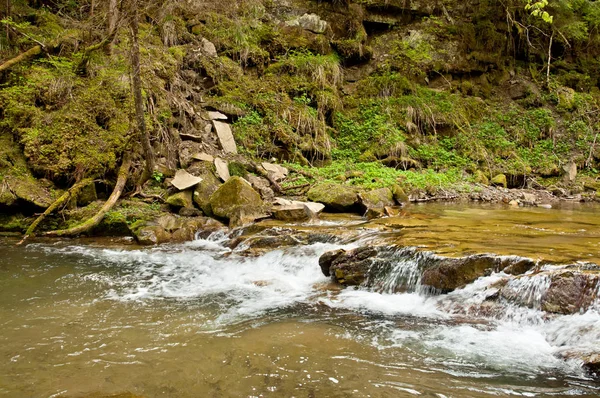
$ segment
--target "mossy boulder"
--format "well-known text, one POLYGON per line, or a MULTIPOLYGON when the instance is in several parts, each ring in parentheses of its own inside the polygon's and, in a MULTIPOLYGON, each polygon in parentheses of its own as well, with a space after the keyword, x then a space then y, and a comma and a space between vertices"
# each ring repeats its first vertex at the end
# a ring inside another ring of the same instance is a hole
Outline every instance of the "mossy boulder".
POLYGON ((193 201, 203 212, 206 216, 213 216, 212 209, 210 203, 210 197, 222 184, 212 170, 212 163, 206 162, 197 162, 188 169, 191 174, 196 175, 202 178, 202 180, 195 188, 193 194, 193 201))
POLYGON ((182 208, 194 207, 192 197, 193 193, 190 189, 185 191, 182 191, 177 193, 170 196, 166 199, 166 203, 174 207, 178 208, 182 208))
POLYGON ((338 212, 352 212, 358 210, 358 197, 357 190, 353 187, 329 183, 322 183, 314 186, 307 193, 308 198, 312 201, 324 204, 328 210, 338 212))
POLYGON ((171 242, 171 234, 159 225, 144 225, 134 229, 134 235, 138 243, 144 245, 155 245, 163 243, 171 242))
POLYGON ((394 200, 399 204, 405 204, 409 202, 409 198, 403 188, 396 184, 391 188, 394 200))
POLYGON ((474 176, 474 181, 481 184, 488 185, 490 183, 488 178, 484 172, 480 170, 476 170, 474 176))
POLYGON ((388 188, 382 188, 364 192, 358 194, 360 206, 363 212, 365 212, 370 209, 381 209, 383 213, 384 207, 388 206, 392 206, 395 204, 393 195, 392 191, 388 188))
POLYGON ((508 187, 507 179, 506 175, 502 174, 497 174, 499 175, 494 176, 491 181, 491 185, 496 186, 500 186, 506 188, 508 187))
POLYGON ((94 184, 92 183, 82 188, 79 192, 77 196, 77 206, 86 206, 91 203, 98 199, 97 192, 94 184))
POLYGON ((254 221, 267 215, 267 207, 259 195, 246 180, 236 176, 234 176, 216 190, 210 197, 210 204, 213 214, 222 219, 228 220, 231 227, 237 227, 254 221))

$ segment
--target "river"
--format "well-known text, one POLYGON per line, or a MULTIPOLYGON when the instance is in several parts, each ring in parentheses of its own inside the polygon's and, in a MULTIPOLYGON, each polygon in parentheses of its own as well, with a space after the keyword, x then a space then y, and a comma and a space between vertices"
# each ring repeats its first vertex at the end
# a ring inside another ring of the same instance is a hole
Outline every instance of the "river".
MULTIPOLYGON (((568 350, 600 350, 600 306, 596 302, 588 311, 570 315, 548 315, 534 306, 522 307, 507 303, 491 315, 468 309, 481 306, 490 287, 507 275, 492 274, 447 295, 429 295, 415 289, 393 295, 385 290, 340 289, 321 273, 317 258, 326 251, 384 241, 450 256, 485 252, 565 263, 581 261, 600 263, 600 207, 576 205, 555 209, 430 204, 411 207, 398 217, 368 222, 353 216, 329 216, 317 225, 294 227, 301 230, 346 230, 346 240, 264 250, 253 254, 228 248, 229 237, 221 232, 184 244, 141 248, 124 239, 39 240, 17 248, 13 239, 0 239, 0 397, 99 397, 127 393, 145 397, 389 397, 600 396, 600 383, 585 374, 578 359, 564 359, 568 350)), ((265 227, 284 227, 276 222, 265 222, 265 227)), ((543 287, 529 285, 528 295, 543 287)), ((410 261, 398 269, 405 273, 410 261)))

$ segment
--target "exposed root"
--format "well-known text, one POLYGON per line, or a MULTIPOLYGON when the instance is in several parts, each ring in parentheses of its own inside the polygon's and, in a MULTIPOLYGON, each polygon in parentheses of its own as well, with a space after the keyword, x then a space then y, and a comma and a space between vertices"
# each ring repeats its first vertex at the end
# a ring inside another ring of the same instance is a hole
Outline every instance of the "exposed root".
POLYGON ((132 161, 130 156, 126 154, 123 160, 123 162, 119 170, 117 182, 115 187, 111 195, 99 211, 91 218, 79 225, 69 229, 59 230, 46 232, 43 236, 53 236, 57 237, 72 236, 76 236, 86 232, 98 225, 103 219, 107 212, 111 210, 120 197, 127 181, 132 161))
POLYGON ((50 206, 30 225, 21 241, 18 242, 17 245, 22 245, 29 237, 33 235, 38 225, 50 214, 58 208, 69 201, 71 198, 75 197, 80 190, 94 182, 94 180, 90 179, 85 179, 75 184, 64 194, 60 197, 50 206))

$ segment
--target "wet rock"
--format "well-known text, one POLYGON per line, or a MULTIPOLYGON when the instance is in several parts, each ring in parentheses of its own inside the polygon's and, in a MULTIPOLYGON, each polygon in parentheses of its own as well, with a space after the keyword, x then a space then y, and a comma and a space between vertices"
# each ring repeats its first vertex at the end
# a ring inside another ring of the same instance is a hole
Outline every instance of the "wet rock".
POLYGON ((519 202, 516 200, 511 200, 508 204, 510 205, 508 206, 515 207, 519 207, 519 202))
POLYGON ((308 208, 309 211, 313 213, 313 218, 317 216, 322 213, 326 206, 320 203, 310 202, 303 202, 304 206, 308 208))
POLYGON ((215 175, 211 173, 205 175, 201 183, 197 185, 193 193, 193 200, 196 205, 208 216, 213 216, 212 208, 210 204, 210 198, 213 193, 222 185, 215 175))
POLYGON ((179 228, 174 231, 171 238, 172 242, 185 242, 194 240, 197 234, 200 233, 207 235, 215 231, 221 230, 226 226, 214 219, 206 217, 193 217, 183 219, 179 228))
POLYGON ((210 203, 213 213, 218 217, 228 220, 231 227, 237 227, 252 222, 256 219, 266 217, 267 207, 264 203, 259 194, 253 189, 249 183, 240 177, 235 176, 230 178, 227 182, 217 189, 211 196, 210 203))
POLYGON ((222 181, 226 182, 231 176, 229 171, 228 164, 226 161, 219 158, 214 159, 214 163, 216 170, 217 175, 222 181))
POLYGON ((504 188, 507 188, 508 184, 507 183, 507 179, 506 175, 502 174, 498 174, 492 178, 491 183, 492 186, 500 186, 504 188))
POLYGON ((186 190, 193 187, 202 181, 202 178, 194 176, 186 171, 182 169, 176 171, 175 177, 171 180, 171 184, 176 188, 181 191, 186 190))
POLYGON ((323 273, 342 285, 349 286, 356 286, 360 285, 364 282, 372 264, 373 258, 377 256, 377 250, 372 247, 363 247, 351 250, 341 250, 326 253, 320 257, 319 264, 323 273))
POLYGON ((168 232, 172 232, 178 229, 183 225, 181 218, 169 213, 167 213, 157 218, 153 223, 159 226, 168 232))
POLYGON ((289 222, 296 221, 306 221, 311 219, 313 215, 303 204, 289 204, 291 205, 273 207, 272 211, 273 217, 276 219, 289 222))
POLYGON ((582 356, 583 365, 582 366, 591 376, 596 378, 600 378, 600 353, 593 353, 586 355, 582 356))
POLYGON ((52 204, 53 198, 48 188, 44 187, 42 183, 30 176, 17 177, 11 176, 7 176, 4 180, 0 182, 0 204, 7 206, 11 206, 19 199, 41 208, 47 208, 52 204))
POLYGON ((194 207, 192 197, 193 194, 191 190, 185 190, 187 191, 182 191, 170 196, 166 199, 166 203, 172 206, 177 208, 186 207, 194 207))
POLYGON ((230 154, 237 154, 237 149, 230 125, 226 123, 215 120, 213 120, 213 125, 217 134, 220 144, 224 152, 230 154))
POLYGON ((371 220, 386 217, 387 213, 386 208, 369 208, 364 215, 368 220, 371 220))
POLYGON ((388 188, 381 188, 366 192, 362 192, 358 194, 359 202, 361 209, 366 212, 370 209, 374 209, 381 210, 380 213, 384 214, 383 208, 387 206, 392 206, 395 204, 394 197, 392 191, 388 188))
POLYGON ((536 266, 536 262, 527 258, 523 258, 515 257, 509 260, 501 260, 500 268, 504 272, 511 275, 519 275, 523 274, 532 269, 536 266))
POLYGON ((339 212, 351 212, 357 210, 358 195, 356 190, 352 187, 328 183, 314 185, 307 193, 308 198, 312 201, 322 203, 328 210, 339 212))
POLYGON ((550 286, 547 291, 542 300, 542 309, 547 312, 563 314, 572 314, 587 310, 597 297, 600 280, 600 276, 596 274, 572 271, 568 271, 552 275, 550 286))
POLYGON ((159 225, 146 225, 139 228, 135 228, 133 232, 136 239, 139 244, 146 245, 155 245, 163 243, 171 242, 171 234, 159 225))
POLYGON ((433 288, 443 293, 449 292, 473 282, 480 277, 491 274, 491 272, 498 271, 501 259, 490 255, 475 255, 473 256, 458 258, 439 258, 433 266, 427 268, 423 272, 421 283, 426 286, 433 288))

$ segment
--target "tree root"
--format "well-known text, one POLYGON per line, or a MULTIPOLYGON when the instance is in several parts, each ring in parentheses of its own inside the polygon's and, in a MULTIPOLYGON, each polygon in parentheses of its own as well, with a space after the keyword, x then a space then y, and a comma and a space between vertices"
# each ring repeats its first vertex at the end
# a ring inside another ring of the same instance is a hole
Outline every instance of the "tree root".
POLYGON ((42 214, 38 216, 34 222, 30 225, 21 241, 18 242, 17 245, 22 245, 28 238, 34 234, 35 230, 40 223, 49 215, 58 208, 69 201, 71 198, 75 197, 80 190, 94 182, 94 179, 85 179, 75 184, 64 194, 60 197, 45 210, 42 214))
POLYGON ((132 161, 130 156, 126 153, 119 171, 116 186, 108 199, 99 211, 91 218, 79 225, 69 229, 51 231, 44 233, 44 236, 62 237, 69 236, 76 236, 86 232, 98 225, 103 219, 107 212, 111 210, 120 197, 127 181, 132 161))

